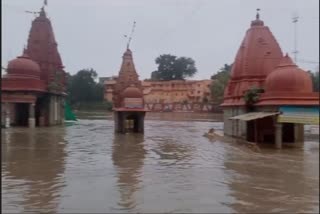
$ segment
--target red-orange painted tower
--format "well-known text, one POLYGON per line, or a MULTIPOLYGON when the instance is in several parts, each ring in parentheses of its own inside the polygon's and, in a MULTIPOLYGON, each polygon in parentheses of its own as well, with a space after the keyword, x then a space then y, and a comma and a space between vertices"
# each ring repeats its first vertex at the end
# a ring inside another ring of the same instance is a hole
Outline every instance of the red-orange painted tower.
POLYGON ((144 107, 144 102, 141 81, 139 81, 137 72, 136 72, 131 51, 128 47, 123 56, 122 64, 119 72, 119 76, 115 85, 115 88, 113 93, 114 109, 115 131, 120 133, 131 132, 135 132, 144 133, 144 119, 146 111, 144 107))
POLYGON ((33 20, 28 39, 27 50, 30 58, 39 64, 41 69, 41 79, 45 81, 49 91, 53 91, 56 93, 61 93, 65 92, 66 78, 65 73, 63 69, 64 67, 62 63, 61 57, 58 51, 57 44, 54 34, 51 22, 47 16, 45 11, 43 7, 42 7, 38 17, 33 20))
POLYGON ((252 21, 250 27, 247 31, 245 36, 236 55, 231 72, 231 77, 226 87, 224 94, 224 101, 222 106, 226 106, 245 105, 243 98, 244 92, 254 86, 263 88, 266 76, 278 65, 282 57, 282 52, 278 43, 270 30, 260 18, 259 12, 256 14, 256 20, 252 21))
POLYGON ((122 92, 128 87, 132 85, 133 85, 138 89, 142 91, 141 80, 140 82, 139 77, 136 71, 133 59, 132 52, 130 49, 127 49, 123 55, 122 60, 121 68, 120 69, 118 78, 114 88, 113 95, 113 103, 115 108, 117 108, 121 107, 121 100, 123 100, 122 92))
POLYGON ((2 116, 2 125, 6 124, 7 128, 11 125, 36 127, 34 126, 45 126, 61 124, 64 122, 64 104, 66 93, 66 76, 60 55, 57 48, 57 43, 55 39, 51 23, 46 14, 43 6, 38 16, 33 20, 29 35, 27 47, 24 51, 23 55, 9 62, 7 68, 7 74, 2 79, 2 84, 1 88, 2 92, 1 102, 3 107, 2 116))
POLYGON ((251 26, 247 31, 245 38, 242 42, 235 59, 231 73, 231 76, 224 93, 224 101, 222 105, 224 114, 224 134, 242 139, 252 142, 258 142, 275 143, 277 148, 282 148, 282 142, 300 145, 304 140, 304 124, 319 124, 319 94, 312 91, 312 83, 310 75, 294 64, 288 55, 283 56, 279 45, 269 29, 260 18, 258 13, 255 20, 251 22, 251 26))

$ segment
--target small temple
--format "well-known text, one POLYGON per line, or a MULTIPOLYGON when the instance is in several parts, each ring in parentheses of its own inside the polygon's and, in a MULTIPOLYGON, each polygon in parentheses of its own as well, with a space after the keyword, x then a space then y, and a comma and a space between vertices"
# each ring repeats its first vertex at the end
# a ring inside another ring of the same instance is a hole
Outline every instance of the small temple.
POLYGON ((140 133, 144 133, 144 119, 146 111, 147 111, 144 107, 144 101, 141 82, 135 68, 132 55, 132 51, 127 46, 127 49, 123 55, 123 59, 116 84, 115 84, 113 92, 114 117, 115 125, 115 131, 119 133, 135 132, 140 133))
POLYGON ((293 145, 300 145, 304 140, 304 124, 319 124, 319 93, 313 91, 311 78, 309 74, 297 66, 287 54, 284 56, 278 43, 270 30, 261 19, 258 12, 255 20, 251 22, 251 26, 247 31, 245 36, 236 55, 232 69, 230 79, 224 91, 224 101, 221 105, 224 113, 224 135, 246 140, 250 142, 269 143, 274 143, 277 148, 281 148, 283 143, 287 143, 293 145))
POLYGON ((55 39, 51 23, 45 11, 43 6, 37 16, 33 21, 29 34, 27 46, 19 57, 10 61, 7 66, 7 74, 2 77, 1 84, 2 126, 8 127, 13 126, 27 126, 31 127, 40 126, 48 126, 62 124, 64 121, 64 103, 66 95, 66 76, 60 55, 57 48, 57 43, 55 39))

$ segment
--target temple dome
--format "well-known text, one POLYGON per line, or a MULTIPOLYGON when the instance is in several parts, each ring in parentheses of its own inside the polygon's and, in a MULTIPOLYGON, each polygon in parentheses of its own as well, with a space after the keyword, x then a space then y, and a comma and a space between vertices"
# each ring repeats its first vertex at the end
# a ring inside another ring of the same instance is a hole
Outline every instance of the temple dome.
POLYGON ((13 60, 9 61, 7 68, 8 70, 8 76, 15 75, 19 75, 24 76, 26 75, 31 76, 35 76, 40 77, 40 74, 41 70, 39 65, 34 61, 30 59, 28 55, 25 53, 21 56, 20 56, 13 60))
POLYGON ((2 82, 1 89, 3 91, 32 91, 45 92, 46 89, 44 81, 40 79, 40 74, 41 72, 40 67, 37 63, 30 59, 25 50, 24 49, 24 54, 16 59, 9 61, 7 69, 8 74, 2 79, 1 84, 2 82))
POLYGON ((289 92, 293 93, 298 92, 312 92, 312 81, 310 75, 306 72, 299 68, 295 65, 290 57, 286 54, 281 60, 279 65, 267 76, 265 84, 265 92, 289 92))
POLYGON ((128 87, 123 91, 122 95, 124 99, 125 98, 142 98, 143 96, 142 92, 141 91, 141 90, 136 87, 132 85, 128 87))

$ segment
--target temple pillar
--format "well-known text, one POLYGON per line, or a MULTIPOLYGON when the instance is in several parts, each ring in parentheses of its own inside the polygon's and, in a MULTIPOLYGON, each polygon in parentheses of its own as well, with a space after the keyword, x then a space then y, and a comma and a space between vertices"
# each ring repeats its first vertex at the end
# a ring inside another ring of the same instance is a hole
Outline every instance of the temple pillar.
POLYGON ((30 104, 29 105, 29 118, 28 120, 29 128, 34 128, 35 126, 35 105, 36 104, 32 103, 30 104))
POLYGON ((302 146, 304 141, 304 125, 302 124, 294 124, 294 143, 298 146, 302 146))
POLYGON ((59 124, 64 124, 65 120, 65 99, 63 96, 61 99, 61 104, 60 102, 61 108, 61 123, 59 124))
POLYGON ((118 127, 119 126, 118 122, 119 124, 118 113, 116 112, 113 113, 114 119, 114 131, 117 132, 118 132, 118 127))
POLYGON ((140 133, 144 133, 144 121, 145 113, 141 113, 141 115, 139 117, 139 124, 138 122, 139 126, 139 131, 140 133))
POLYGON ((276 125, 275 123, 275 144, 277 149, 281 149, 282 147, 282 125, 281 123, 277 123, 276 125))
POLYGON ((9 128, 10 126, 10 112, 9 103, 5 103, 4 108, 5 106, 5 128, 9 128))

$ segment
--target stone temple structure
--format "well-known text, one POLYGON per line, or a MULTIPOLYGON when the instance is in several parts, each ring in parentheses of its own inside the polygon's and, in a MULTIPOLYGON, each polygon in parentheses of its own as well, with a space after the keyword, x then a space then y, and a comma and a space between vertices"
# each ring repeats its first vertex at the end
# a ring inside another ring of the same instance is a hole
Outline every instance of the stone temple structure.
POLYGON ((114 118, 115 122, 115 131, 121 133, 131 132, 135 132, 144 133, 144 119, 146 111, 144 107, 144 102, 142 90, 141 81, 139 81, 138 75, 135 69, 131 50, 128 47, 123 55, 123 59, 118 78, 113 91, 114 118))
POLYGON ((64 121, 64 102, 66 94, 66 76, 60 55, 57 48, 57 43, 55 39, 51 23, 47 16, 43 6, 38 16, 33 20, 29 35, 27 47, 23 51, 22 55, 13 60, 9 61, 7 68, 7 74, 2 77, 1 84, 2 125, 8 127, 11 125, 16 126, 27 126, 31 127, 40 126, 46 126, 62 124, 64 121))
POLYGON ((281 148, 283 142, 289 145, 298 145, 304 141, 304 124, 319 124, 319 93, 312 92, 312 83, 311 78, 308 73, 299 68, 293 62, 288 55, 284 56, 278 43, 268 27, 264 24, 257 13, 256 20, 252 21, 250 27, 247 31, 238 51, 232 69, 230 79, 225 89, 224 96, 224 101, 222 105, 224 114, 224 134, 230 136, 253 142, 275 143, 278 148, 281 148))

